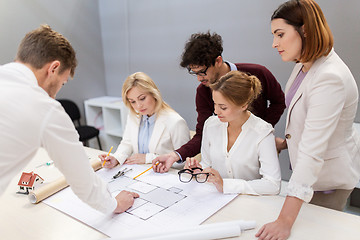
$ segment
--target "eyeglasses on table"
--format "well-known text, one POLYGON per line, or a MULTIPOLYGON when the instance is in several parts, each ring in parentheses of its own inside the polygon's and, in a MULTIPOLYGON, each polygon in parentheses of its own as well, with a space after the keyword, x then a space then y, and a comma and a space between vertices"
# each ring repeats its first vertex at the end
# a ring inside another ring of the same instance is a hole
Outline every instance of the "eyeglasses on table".
POLYGON ((180 181, 186 183, 190 182, 194 177, 198 183, 202 183, 206 182, 210 174, 211 173, 205 173, 201 172, 204 170, 201 168, 197 167, 195 168, 187 169, 183 169, 178 172, 179 178, 180 181), (197 170, 201 171, 197 173, 193 173, 197 170))

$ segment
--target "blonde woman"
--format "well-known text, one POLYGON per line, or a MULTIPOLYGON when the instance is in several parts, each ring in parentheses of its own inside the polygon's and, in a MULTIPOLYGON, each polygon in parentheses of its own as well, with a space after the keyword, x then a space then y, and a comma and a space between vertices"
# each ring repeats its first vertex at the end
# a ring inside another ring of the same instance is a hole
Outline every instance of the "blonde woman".
POLYGON ((98 155, 102 162, 106 160, 104 168, 112 168, 119 164, 140 164, 151 163, 158 155, 166 153, 180 147, 190 139, 189 129, 185 120, 167 104, 163 100, 159 90, 151 78, 143 72, 136 72, 128 77, 125 81, 122 88, 122 97, 125 104, 130 110, 127 121, 124 133, 123 138, 115 153, 106 158, 106 154, 98 155))
POLYGON ((206 168, 201 172, 208 173, 207 181, 213 183, 219 192, 231 194, 231 193, 259 195, 266 194, 278 194, 280 189, 281 173, 275 143, 274 131, 272 125, 257 117, 251 113, 248 109, 251 104, 261 91, 261 82, 254 76, 250 76, 245 73, 237 71, 231 71, 219 79, 219 81, 211 85, 213 99, 216 116, 212 116, 207 119, 204 126, 201 148, 202 159, 200 164, 195 158, 188 158, 185 164, 185 168, 206 168))

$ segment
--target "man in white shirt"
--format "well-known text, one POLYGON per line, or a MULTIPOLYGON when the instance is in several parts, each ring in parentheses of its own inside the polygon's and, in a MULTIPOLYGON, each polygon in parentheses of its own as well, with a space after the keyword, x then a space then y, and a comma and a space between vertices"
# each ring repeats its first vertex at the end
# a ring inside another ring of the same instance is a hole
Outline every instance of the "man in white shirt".
POLYGON ((134 201, 139 195, 133 192, 123 191, 113 198, 107 189, 106 183, 96 176, 91 166, 71 120, 59 103, 54 98, 62 86, 67 82, 69 77, 73 77, 77 62, 75 52, 66 38, 54 31, 48 25, 43 25, 27 34, 20 44, 15 62, 0 66, 0 196, 11 180, 32 158, 40 147, 45 148, 57 168, 62 172, 73 191, 79 198, 94 208, 105 213, 120 213, 125 211, 133 205, 134 201))

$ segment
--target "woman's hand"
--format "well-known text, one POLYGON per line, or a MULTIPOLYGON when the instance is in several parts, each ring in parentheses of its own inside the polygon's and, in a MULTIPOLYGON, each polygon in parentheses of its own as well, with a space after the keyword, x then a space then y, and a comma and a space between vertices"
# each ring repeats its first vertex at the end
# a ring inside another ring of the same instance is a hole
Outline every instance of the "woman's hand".
POLYGON ((146 158, 146 154, 133 154, 132 156, 128 157, 124 163, 125 164, 145 164, 146 158))
POLYGON ((218 171, 212 168, 207 168, 203 170, 203 173, 209 173, 209 176, 207 181, 214 184, 216 188, 219 192, 223 193, 223 180, 218 171))
POLYGON ((119 164, 119 163, 116 158, 110 155, 111 156, 107 156, 107 154, 102 154, 98 156, 100 158, 102 165, 104 161, 106 161, 104 166, 102 167, 107 168, 112 168, 119 164))
POLYGON ((261 228, 255 236, 256 238, 257 236, 259 240, 271 239, 278 240, 284 240, 288 239, 289 235, 290 235, 291 229, 292 224, 289 224, 281 219, 277 219, 276 221, 266 224, 261 228))
POLYGON ((292 196, 287 196, 284 203, 281 211, 277 220, 273 222, 266 224, 259 230, 255 236, 260 240, 269 240, 267 239, 276 240, 286 240, 290 235, 292 227, 302 206, 303 200, 292 196))

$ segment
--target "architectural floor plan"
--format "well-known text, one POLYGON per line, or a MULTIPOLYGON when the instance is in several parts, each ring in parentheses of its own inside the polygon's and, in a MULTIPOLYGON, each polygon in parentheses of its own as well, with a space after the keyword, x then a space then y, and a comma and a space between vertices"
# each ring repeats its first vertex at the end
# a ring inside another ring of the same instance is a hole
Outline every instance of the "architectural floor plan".
POLYGON ((115 196, 122 190, 135 191, 141 196, 136 199, 133 206, 124 213, 105 215, 89 207, 75 196, 69 187, 43 201, 45 203, 73 217, 98 230, 111 237, 119 237, 129 235, 138 231, 150 231, 154 229, 171 228, 175 228, 179 226, 192 226, 200 224, 217 211, 233 199, 237 195, 226 195, 219 193, 212 184, 204 183, 198 183, 194 181, 187 183, 180 182, 176 173, 166 173, 162 174, 149 171, 134 180, 133 177, 146 170, 149 166, 145 165, 126 165, 113 169, 102 169, 96 172, 104 181, 108 182, 109 191, 115 196), (117 172, 125 167, 133 169, 124 175, 115 179, 112 178, 117 172))
POLYGON ((187 197, 182 194, 182 189, 174 187, 167 189, 144 182, 140 180, 135 180, 125 175, 109 183, 109 189, 113 194, 117 194, 119 190, 126 189, 136 192, 140 194, 140 198, 136 199, 136 200, 132 208, 125 212, 133 215, 138 217, 143 220, 146 220, 161 212, 182 200, 187 197))

